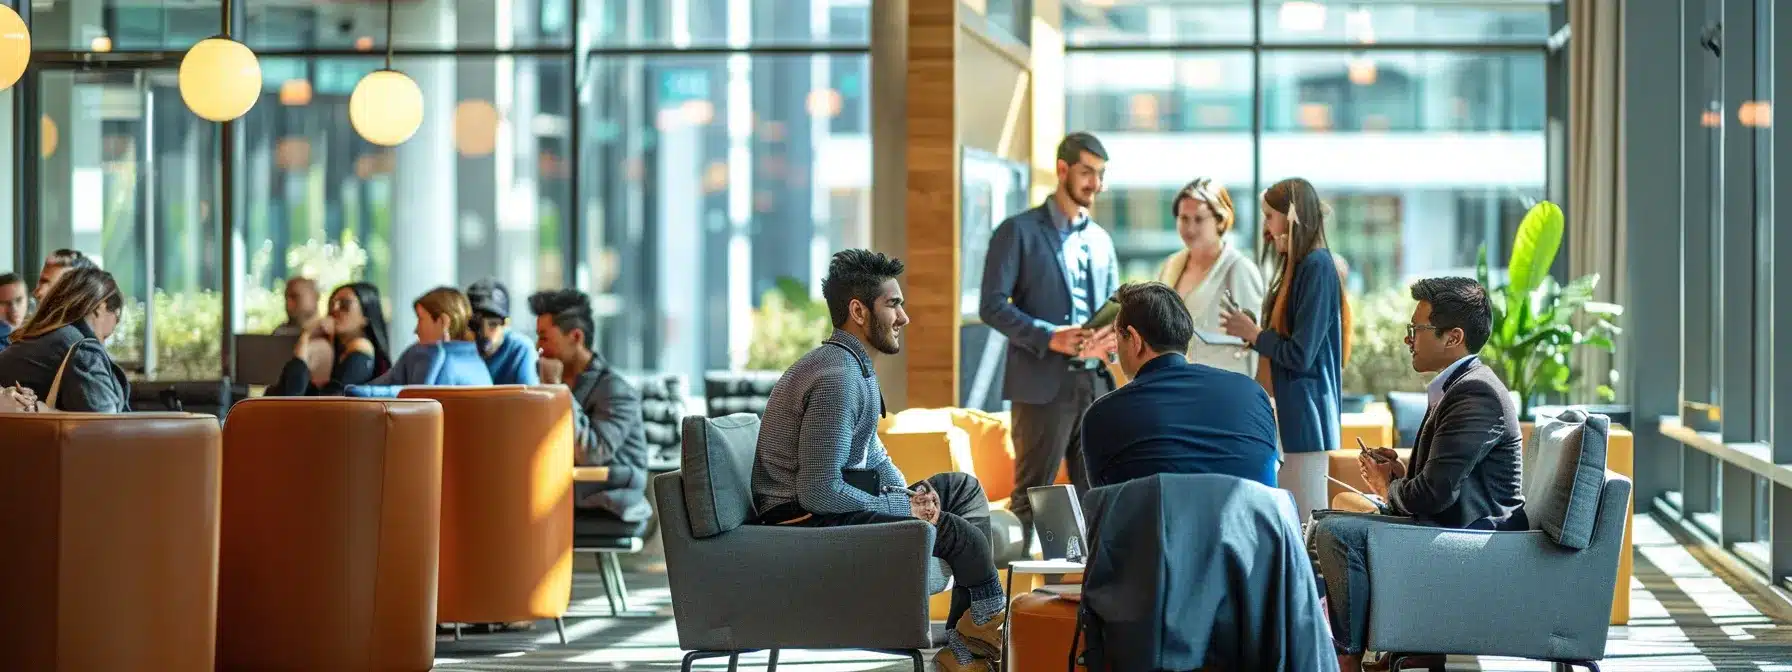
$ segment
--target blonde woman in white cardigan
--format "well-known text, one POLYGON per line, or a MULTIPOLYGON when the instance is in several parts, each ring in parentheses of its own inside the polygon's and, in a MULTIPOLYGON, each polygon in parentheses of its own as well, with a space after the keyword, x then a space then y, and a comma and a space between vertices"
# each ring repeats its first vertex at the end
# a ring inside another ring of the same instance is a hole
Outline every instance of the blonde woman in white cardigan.
MULTIPOLYGON (((1235 221, 1236 212, 1227 189, 1208 178, 1199 178, 1185 186, 1174 198, 1171 208, 1185 249, 1170 255, 1159 270, 1158 279, 1182 296, 1197 331, 1217 335, 1225 334, 1220 317, 1228 293, 1233 304, 1248 308, 1260 305, 1267 290, 1257 264, 1225 239, 1235 221)), ((1234 345, 1210 345, 1197 336, 1189 344, 1187 358, 1191 361, 1254 377, 1257 372, 1257 353, 1234 345)))

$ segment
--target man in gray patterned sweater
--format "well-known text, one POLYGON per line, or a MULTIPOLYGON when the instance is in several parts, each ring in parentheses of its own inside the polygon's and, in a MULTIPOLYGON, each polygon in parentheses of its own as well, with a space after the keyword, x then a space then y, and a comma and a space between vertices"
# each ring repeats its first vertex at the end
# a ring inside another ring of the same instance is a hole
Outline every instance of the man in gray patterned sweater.
POLYGON ((982 672, 998 669, 1005 600, 993 558, 987 497, 975 477, 962 473, 939 474, 909 487, 879 441, 876 429, 884 408, 871 358, 871 350, 891 355, 900 351, 900 332, 908 322, 898 278, 903 270, 902 262, 868 250, 854 249, 835 253, 822 287, 836 331, 820 345, 790 367, 774 387, 763 413, 751 483, 760 524, 820 527, 872 524, 920 518, 936 525, 933 555, 950 565, 956 582, 948 624, 947 646, 935 657, 940 670, 982 672))

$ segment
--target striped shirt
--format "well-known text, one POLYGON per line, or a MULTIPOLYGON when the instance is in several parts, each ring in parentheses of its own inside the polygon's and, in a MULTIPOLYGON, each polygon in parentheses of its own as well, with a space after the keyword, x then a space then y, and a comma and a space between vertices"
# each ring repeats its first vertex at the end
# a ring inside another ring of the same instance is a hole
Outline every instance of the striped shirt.
POLYGON ((1084 231, 1091 222, 1091 218, 1085 213, 1079 212, 1074 215, 1063 212, 1055 199, 1047 199, 1047 210, 1059 234, 1060 242, 1059 256, 1068 275, 1067 280, 1071 290, 1071 305, 1070 325, 1082 325, 1092 318, 1094 305, 1092 283, 1092 254, 1084 231))
POLYGON ((764 512, 793 501, 810 513, 844 513, 870 510, 901 516, 913 515, 903 476, 891 461, 876 433, 882 410, 882 398, 869 354, 857 337, 836 329, 826 341, 793 364, 775 384, 762 415, 751 485, 757 511, 764 512), (874 496, 850 485, 843 479, 843 469, 869 469, 877 472, 884 494, 874 496))

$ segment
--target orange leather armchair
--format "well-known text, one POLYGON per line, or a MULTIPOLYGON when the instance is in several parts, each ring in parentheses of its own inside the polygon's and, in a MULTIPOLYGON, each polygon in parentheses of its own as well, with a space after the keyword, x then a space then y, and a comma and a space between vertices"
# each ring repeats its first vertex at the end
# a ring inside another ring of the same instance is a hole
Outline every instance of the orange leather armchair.
POLYGON ((234 406, 224 431, 222 542, 220 555, 217 666, 219 670, 424 671, 434 664, 443 425, 441 404, 429 400, 287 397, 249 399, 234 406))
POLYGON ((572 480, 574 441, 570 390, 563 385, 544 386, 407 387, 398 394, 401 399, 433 399, 443 407, 443 421, 440 561, 436 618, 441 623, 475 623, 554 620, 564 642, 563 616, 568 608, 572 575, 573 515, 572 480))
POLYGON ((173 413, 106 414, 48 413, 0 415, 0 536, 8 546, 0 556, 0 647, 6 651, 10 670, 196 671, 213 669, 216 628, 220 474, 220 432, 216 417, 173 413))

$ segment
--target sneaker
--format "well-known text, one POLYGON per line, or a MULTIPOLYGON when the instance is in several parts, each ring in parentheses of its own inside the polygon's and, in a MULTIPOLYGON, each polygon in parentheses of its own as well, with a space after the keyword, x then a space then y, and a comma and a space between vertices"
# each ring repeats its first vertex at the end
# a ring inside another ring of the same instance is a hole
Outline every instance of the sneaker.
POLYGON ((960 663, 949 647, 942 647, 934 657, 935 669, 941 672, 994 672, 994 668, 988 659, 975 657, 968 663, 960 663))
POLYGON ((974 655, 999 662, 1002 649, 1003 637, 1002 632, 1006 616, 1005 610, 995 614, 988 622, 978 625, 968 612, 958 620, 955 629, 974 655))

